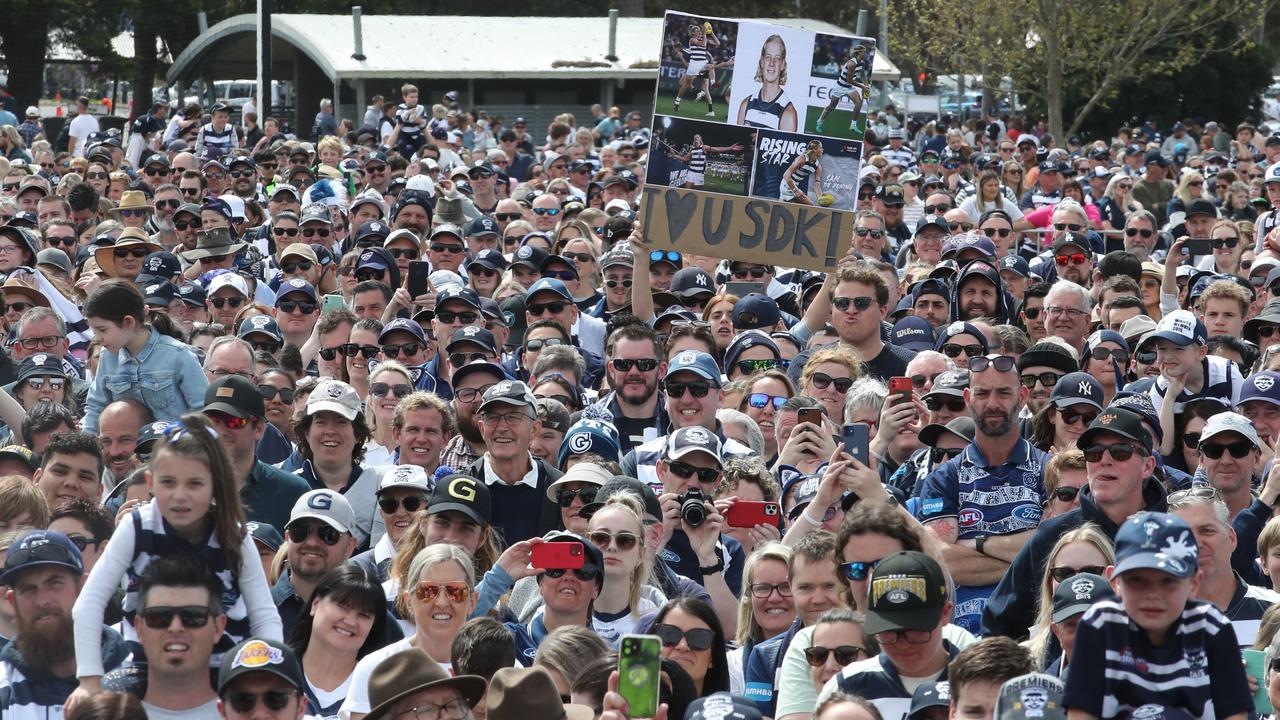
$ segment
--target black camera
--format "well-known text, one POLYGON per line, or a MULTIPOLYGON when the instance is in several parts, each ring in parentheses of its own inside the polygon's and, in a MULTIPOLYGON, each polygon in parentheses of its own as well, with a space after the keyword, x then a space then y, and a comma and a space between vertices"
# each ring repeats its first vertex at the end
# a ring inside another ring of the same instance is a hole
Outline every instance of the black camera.
POLYGON ((692 528, 699 527, 705 520, 707 515, 705 504, 706 498, 700 490, 694 489, 688 489, 679 497, 681 518, 685 524, 692 528))

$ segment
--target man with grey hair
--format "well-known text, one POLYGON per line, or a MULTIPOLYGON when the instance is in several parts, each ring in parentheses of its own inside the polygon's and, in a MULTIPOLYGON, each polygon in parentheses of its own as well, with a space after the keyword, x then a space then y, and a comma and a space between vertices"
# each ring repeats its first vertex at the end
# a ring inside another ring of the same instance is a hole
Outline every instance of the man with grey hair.
POLYGON ((1044 323, 1047 335, 1060 338, 1076 351, 1078 357, 1082 354, 1089 327, 1092 299, 1087 290, 1082 286, 1069 280, 1058 280, 1051 288, 1045 299, 1044 323))
POLYGON ((908 363, 905 376, 912 379, 914 391, 920 397, 932 390, 934 379, 940 374, 949 370, 955 369, 955 365, 951 360, 941 353, 933 350, 926 350, 920 352, 908 363))
MULTIPOLYGON (((211 385, 226 376, 236 375, 244 377, 256 386, 259 380, 256 370, 252 346, 245 340, 230 335, 213 339, 205 358, 203 369, 211 385)), ((263 423, 261 438, 256 443, 255 458, 268 465, 276 465, 283 462, 282 469, 291 472, 301 465, 301 456, 296 452, 286 436, 271 423, 263 423)))
POLYGON ((1153 214, 1144 209, 1130 213, 1125 221, 1123 241, 1125 250, 1137 256, 1140 261, 1154 260, 1153 253, 1159 238, 1153 214))
POLYGON ((727 437, 731 437, 748 446, 756 456, 764 457, 766 452, 763 433, 756 421, 744 413, 733 408, 722 408, 716 411, 716 418, 721 424, 727 437))
POLYGON ((317 142, 325 136, 336 135, 338 124, 334 112, 333 99, 325 98, 319 102, 319 111, 316 115, 312 132, 312 142, 317 142))
MULTIPOLYGON (((1212 603, 1230 619, 1239 646, 1243 649, 1250 647, 1257 636, 1263 615, 1269 607, 1280 601, 1280 594, 1270 589, 1248 585, 1231 567, 1231 556, 1237 544, 1236 533, 1229 521, 1227 504, 1216 488, 1199 487, 1174 493, 1168 497, 1169 512, 1183 519, 1191 526, 1198 549, 1200 580, 1193 597, 1212 603)), ((1217 452, 1223 452, 1223 447, 1219 444, 1217 452)), ((1202 440, 1202 453, 1206 443, 1202 440)))
POLYGON ((857 212, 854 228, 854 236, 853 241, 854 249, 865 258, 874 259, 887 259, 887 250, 889 246, 884 217, 876 212, 869 210, 857 212))
MULTIPOLYGON (((11 347, 12 361, 15 367, 25 359, 38 354, 53 355, 61 360, 63 367, 71 381, 71 391, 80 407, 84 404, 90 385, 83 378, 85 371, 79 361, 68 354, 69 343, 64 319, 50 308, 37 306, 24 311, 12 333, 16 339, 11 347)), ((4 385, 3 390, 13 395, 16 383, 4 385)))

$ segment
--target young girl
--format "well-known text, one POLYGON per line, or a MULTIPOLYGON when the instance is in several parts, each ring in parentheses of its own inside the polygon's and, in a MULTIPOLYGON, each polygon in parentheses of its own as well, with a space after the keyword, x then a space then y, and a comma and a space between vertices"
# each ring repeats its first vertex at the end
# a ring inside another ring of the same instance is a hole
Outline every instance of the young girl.
POLYGON ((124 576, 130 589, 123 601, 126 622, 120 626, 134 653, 135 661, 144 659, 132 623, 139 601, 136 589, 146 567, 158 556, 183 553, 197 556, 210 565, 224 584, 226 630, 212 651, 211 664, 216 664, 226 650, 248 636, 281 640, 282 626, 251 536, 245 531, 243 507, 239 498, 230 461, 209 420, 203 414, 191 413, 170 425, 158 443, 145 477, 153 499, 123 519, 94 567, 74 607, 77 668, 80 685, 69 701, 81 700, 100 691, 103 671, 100 628, 106 604, 124 576))
MULTIPOLYGON (((203 408, 208 381, 196 357, 188 347, 146 322, 144 297, 132 283, 119 279, 104 281, 90 296, 85 305, 84 314, 90 327, 103 347, 94 381, 87 398, 81 430, 96 435, 98 418, 102 410, 113 401, 128 397, 140 400, 150 409, 156 420, 176 420, 189 410, 203 408)), ((153 316, 153 322, 164 322, 168 316, 153 316)))

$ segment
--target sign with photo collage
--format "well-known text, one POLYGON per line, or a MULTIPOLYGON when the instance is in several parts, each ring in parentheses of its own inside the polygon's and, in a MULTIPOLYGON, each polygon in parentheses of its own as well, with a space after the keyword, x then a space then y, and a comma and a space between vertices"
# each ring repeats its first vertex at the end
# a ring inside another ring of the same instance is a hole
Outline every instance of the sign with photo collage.
POLYGON ((647 235, 656 246, 689 253, 824 271, 831 270, 847 249, 852 235, 875 42, 868 38, 826 34, 758 21, 715 18, 668 11, 665 16, 650 149, 640 214, 647 235))

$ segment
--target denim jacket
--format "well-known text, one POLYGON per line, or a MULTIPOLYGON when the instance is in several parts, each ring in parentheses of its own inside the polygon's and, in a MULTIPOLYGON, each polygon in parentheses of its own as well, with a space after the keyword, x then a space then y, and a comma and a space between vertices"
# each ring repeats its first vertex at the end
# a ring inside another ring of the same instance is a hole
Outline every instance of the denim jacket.
POLYGON ((138 355, 134 357, 125 347, 115 353, 104 351, 100 354, 98 370, 86 402, 86 409, 81 424, 83 431, 97 435, 100 412, 112 402, 124 398, 134 398, 148 406, 157 421, 173 421, 189 410, 203 408, 208 381, 194 353, 184 344, 151 328, 147 343, 138 355))

